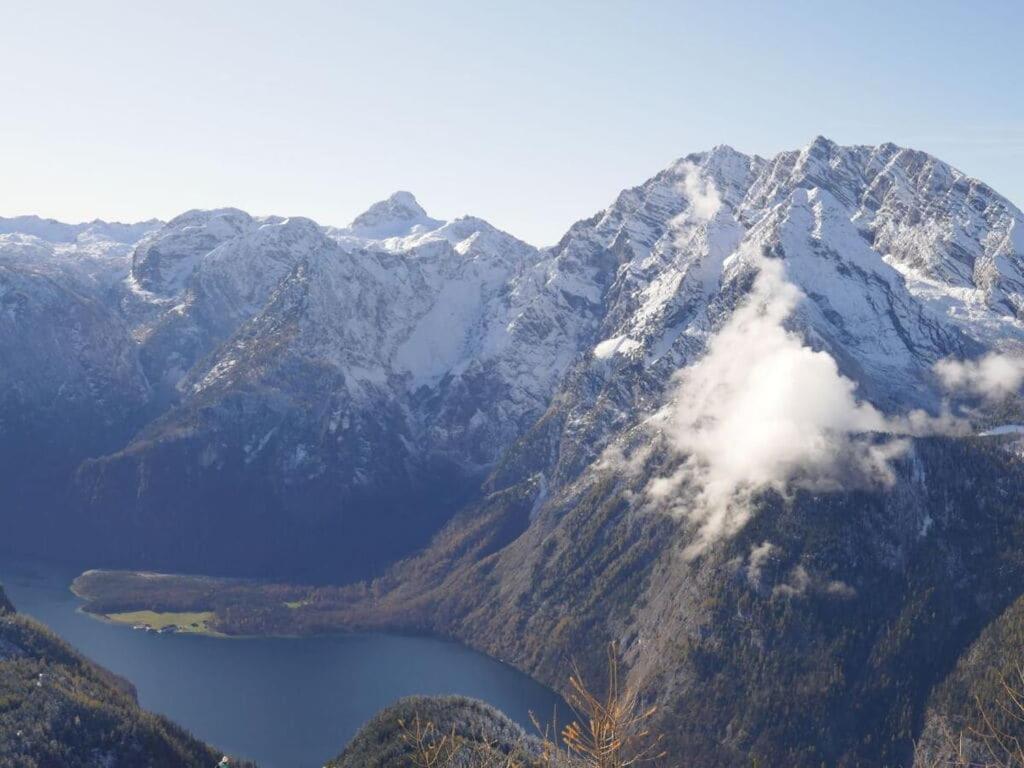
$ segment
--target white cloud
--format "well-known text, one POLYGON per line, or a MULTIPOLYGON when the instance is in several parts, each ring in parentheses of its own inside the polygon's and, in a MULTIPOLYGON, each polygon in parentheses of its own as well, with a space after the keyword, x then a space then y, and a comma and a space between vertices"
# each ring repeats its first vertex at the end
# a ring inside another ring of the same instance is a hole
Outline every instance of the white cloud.
POLYGON ((894 477, 890 462, 908 447, 907 440, 872 437, 865 433, 914 434, 955 431, 963 425, 947 415, 935 419, 920 411, 893 420, 856 396, 856 383, 841 375, 834 359, 827 352, 811 350, 799 335, 784 326, 804 294, 785 278, 783 261, 753 256, 759 271, 750 295, 709 343, 704 357, 678 373, 674 399, 652 420, 685 461, 672 476, 655 478, 645 489, 651 503, 688 516, 700 525, 700 535, 690 553, 697 553, 709 542, 736 532, 750 518, 750 495, 766 488, 785 494, 796 488, 821 491, 892 484, 894 477))
POLYGON ((803 596, 811 585, 810 575, 804 566, 798 565, 791 570, 790 575, 789 582, 779 584, 774 587, 772 593, 773 597, 777 596, 791 598, 803 596))
POLYGON ((752 586, 759 587, 761 584, 762 575, 764 567, 772 557, 776 549, 775 545, 768 541, 763 541, 762 543, 751 548, 746 571, 746 575, 749 582, 752 586))
POLYGON ((997 353, 991 353, 975 361, 960 361, 950 358, 938 362, 935 366, 935 371, 944 387, 951 392, 964 392, 980 396, 986 399, 995 400, 1017 392, 1024 383, 1024 360, 997 353))
POLYGON ((683 179, 681 186, 681 190, 690 203, 689 207, 683 215, 691 220, 700 221, 707 221, 715 216, 722 204, 720 195, 714 180, 703 176, 697 166, 689 162, 682 164, 683 179))
POLYGON ((846 600, 856 598, 857 592, 852 586, 841 580, 823 580, 819 577, 813 575, 802 565, 798 564, 790 571, 788 581, 775 585, 772 590, 772 596, 791 599, 805 596, 812 593, 823 594, 830 597, 846 600))
POLYGON ((616 355, 627 355, 636 350, 642 347, 641 343, 625 336, 618 336, 601 341, 596 345, 593 351, 594 357, 598 359, 606 359, 616 355))
POLYGON ((857 596, 857 592, 852 586, 841 580, 831 580, 826 585, 825 590, 827 594, 846 599, 851 599, 857 596))

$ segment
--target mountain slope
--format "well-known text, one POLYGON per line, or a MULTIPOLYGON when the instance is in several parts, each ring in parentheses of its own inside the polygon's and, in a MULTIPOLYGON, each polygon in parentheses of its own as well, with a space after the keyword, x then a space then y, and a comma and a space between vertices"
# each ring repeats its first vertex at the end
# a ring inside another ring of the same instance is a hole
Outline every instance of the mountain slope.
MULTIPOLYGON (((174 383, 180 400, 122 451, 84 465, 78 484, 88 502, 87 515, 112 531, 125 530, 124 516, 168 519, 175 509, 194 510, 195 525, 179 513, 154 563, 181 562, 182 551, 194 552, 186 567, 202 569, 217 561, 223 570, 245 561, 249 574, 301 573, 308 578, 349 578, 371 572, 423 542, 476 486, 484 470, 545 406, 561 353, 556 343, 538 352, 531 338, 518 339, 505 290, 509 279, 536 261, 536 251, 476 219, 462 219, 412 239, 400 255, 371 246, 353 253, 307 220, 264 221, 194 260, 181 301, 160 319, 161 327, 143 340, 143 353, 180 371, 181 348, 156 358, 154 351, 164 341, 198 340, 213 348, 174 383), (274 543, 290 536, 303 555, 283 564, 274 543), (545 355, 526 377, 517 372, 537 354, 545 355), (202 318, 222 320, 222 332, 202 318), (243 526, 236 509, 249 509, 243 526), (182 475, 194 478, 184 487, 177 481, 182 475)), ((127 541, 127 553, 145 551, 145 542, 127 541)), ((150 243, 147 252, 174 250, 150 243)))
POLYGON ((161 768, 207 768, 218 763, 220 753, 199 742, 165 718, 139 710, 130 684, 84 659, 40 624, 17 615, 0 588, 0 764, 7 766, 58 766, 89 768, 111 766, 161 768))
POLYGON ((930 696, 922 731, 915 749, 915 765, 955 764, 955 760, 965 756, 976 763, 989 762, 994 754, 1003 760, 1012 760, 1013 739, 1020 739, 1019 697, 1022 664, 1024 600, 1018 598, 996 619, 989 624, 959 659, 956 666, 930 696))
POLYGON ((1015 458, 998 447, 935 440, 916 443, 911 457, 897 465, 897 483, 890 491, 796 495, 790 503, 771 493, 756 500, 757 512, 740 534, 714 544, 695 559, 684 554, 695 533, 685 521, 630 510, 639 485, 607 474, 562 493, 523 530, 532 496, 511 488, 493 496, 466 521, 455 520, 430 549, 373 586, 373 600, 346 605, 341 615, 359 626, 375 621, 454 636, 514 663, 557 688, 569 659, 578 660, 590 679, 601 679, 603 643, 617 639, 626 651, 631 681, 660 705, 655 728, 666 733, 674 755, 709 765, 814 765, 907 764, 931 689, 985 625, 1024 589, 1024 571, 1019 555, 1024 478, 1015 458), (500 532, 518 518, 520 535, 500 532))

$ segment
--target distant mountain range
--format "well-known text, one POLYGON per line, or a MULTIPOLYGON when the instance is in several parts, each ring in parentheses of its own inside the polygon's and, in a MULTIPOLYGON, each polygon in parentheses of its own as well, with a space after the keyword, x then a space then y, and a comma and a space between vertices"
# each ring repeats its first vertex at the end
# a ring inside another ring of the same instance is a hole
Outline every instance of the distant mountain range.
POLYGON ((0 220, 0 454, 5 470, 1 547, 102 565, 344 583, 383 575, 374 605, 358 609, 464 639, 559 685, 569 655, 599 663, 607 639, 621 640, 632 679, 660 702, 677 751, 707 764, 897 764, 908 759, 930 692, 977 634, 1024 590, 1017 550, 1023 488, 1013 428, 998 437, 972 437, 981 430, 1018 421, 1024 333, 1024 213, 995 191, 927 154, 893 145, 844 147, 819 137, 804 148, 765 159, 722 147, 685 157, 570 229, 555 246, 540 250, 475 218, 433 220, 406 191, 376 204, 345 228, 233 210, 190 211, 166 223, 65 225, 32 217, 0 220))

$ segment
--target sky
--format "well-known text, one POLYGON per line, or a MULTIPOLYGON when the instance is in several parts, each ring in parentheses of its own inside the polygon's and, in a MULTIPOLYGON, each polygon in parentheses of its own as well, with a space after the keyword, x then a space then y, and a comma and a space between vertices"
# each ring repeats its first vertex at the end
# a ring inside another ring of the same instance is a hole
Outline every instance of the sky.
POLYGON ((344 225, 373 202, 399 189, 412 191, 433 217, 478 215, 536 245, 553 244, 572 223, 608 205, 620 190, 642 182, 680 156, 721 144, 764 156, 805 145, 820 133, 841 143, 874 144, 889 141, 931 152, 1024 206, 1024 59, 1020 55, 1024 3, 1016 2, 656 2, 546 0, 398 2, 217 2, 3 1, 0 5, 0 217, 32 213, 65 221, 167 219, 187 209, 236 206, 255 214, 304 215, 326 224, 344 225))

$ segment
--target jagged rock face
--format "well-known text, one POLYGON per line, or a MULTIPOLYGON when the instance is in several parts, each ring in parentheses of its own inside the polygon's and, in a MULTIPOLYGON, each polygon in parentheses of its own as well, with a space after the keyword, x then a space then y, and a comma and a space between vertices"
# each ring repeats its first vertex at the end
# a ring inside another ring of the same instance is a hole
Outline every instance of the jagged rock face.
POLYGON ((812 347, 827 350, 836 360, 842 373, 858 383, 862 395, 883 408, 934 407, 938 399, 931 366, 944 356, 974 357, 987 347, 1019 340, 1022 326, 1001 298, 1000 289, 1019 296, 1019 286, 1011 278, 995 282, 1004 287, 989 291, 981 281, 974 288, 985 297, 963 297, 960 279, 941 280, 913 261, 910 243, 939 262, 929 244, 964 248, 985 262, 999 247, 1013 254, 1009 263, 1020 263, 1020 254, 1002 233, 1020 231, 1021 213, 1003 199, 987 197, 985 212, 970 223, 971 240, 965 235, 964 212, 981 204, 971 191, 984 187, 929 157, 933 175, 905 170, 920 162, 920 154, 892 147, 847 149, 819 139, 801 152, 785 153, 771 162, 742 156, 726 147, 686 158, 640 187, 625 193, 601 216, 575 226, 555 251, 565 259, 592 269, 588 285, 606 285, 588 378, 617 393, 625 383, 635 393, 616 405, 628 414, 661 395, 673 372, 700 357, 709 335, 726 320, 747 291, 755 259, 765 255, 785 261, 786 277, 807 296, 792 321, 812 347), (688 179, 704 184, 713 179, 719 198, 712 211, 698 211, 709 202, 687 194, 688 179), (932 189, 939 174, 949 180, 950 191, 932 189), (940 209, 946 212, 941 224, 935 223, 940 209))
MULTIPOLYGON (((135 438, 101 452, 80 451, 74 490, 81 524, 114 531, 127 520, 143 520, 131 559, 153 556, 152 530, 174 530, 174 518, 196 521, 172 551, 184 550, 191 535, 210 537, 194 550, 208 553, 233 543, 200 531, 202 520, 221 520, 219 532, 254 523, 243 507, 262 509, 247 546, 273 531, 283 549, 296 520, 311 520, 294 552, 331 537, 360 538, 360 529, 340 520, 371 520, 378 493, 393 510, 431 509, 415 540, 421 540, 498 465, 492 487, 540 473, 549 495, 580 478, 605 447, 631 430, 667 397, 674 372, 695 361, 747 294, 760 258, 776 258, 805 297, 789 322, 813 348, 828 351, 862 396, 887 412, 937 407, 941 396, 931 366, 944 356, 971 357, 1021 340, 1021 212, 994 192, 928 155, 895 147, 841 147, 820 138, 807 147, 766 160, 722 147, 682 159, 640 186, 622 193, 606 211, 573 226, 557 246, 541 252, 473 217, 446 223, 430 218, 409 193, 397 193, 341 228, 324 228, 302 218, 252 217, 238 210, 191 211, 159 227, 88 225, 88 231, 37 220, 6 220, 0 228, 0 263, 21 270, 28 263, 96 302, 128 331, 128 347, 112 351, 97 370, 136 355, 142 371, 117 363, 117 387, 141 393, 151 421, 135 438), (444 482, 454 488, 437 501, 444 482)), ((33 372, 79 359, 90 349, 52 349, 44 361, 13 345, 3 353, 20 358, 3 392, 20 392, 33 372)), ((135 423, 115 413, 109 417, 133 431, 135 423)), ((399 518, 382 516, 381 532, 399 518)), ((99 394, 91 405, 109 414, 99 394)))
MULTIPOLYGON (((861 199, 878 191, 869 174, 878 162, 867 148, 841 148, 821 139, 799 153, 788 153, 771 162, 744 156, 726 147, 685 158, 640 187, 623 193, 611 207, 589 221, 578 223, 548 255, 549 283, 573 301, 572 321, 580 351, 554 402, 565 427, 552 454, 550 430, 545 438, 547 477, 567 481, 586 468, 608 443, 664 401, 674 373, 702 356, 709 337, 730 318, 746 295, 759 259, 766 255, 784 261, 787 277, 806 297, 790 322, 811 347, 829 352, 844 375, 856 382, 861 395, 885 410, 901 411, 920 406, 936 409, 941 398, 931 366, 944 356, 971 357, 990 347, 1019 340, 1021 324, 1000 307, 963 299, 956 286, 918 280, 892 266, 892 256, 872 246, 873 234, 864 227, 861 199)), ((1011 228, 1021 213, 1003 200, 1004 214, 996 227, 1011 228)), ((909 232, 932 231, 932 224, 900 223, 909 232)))

